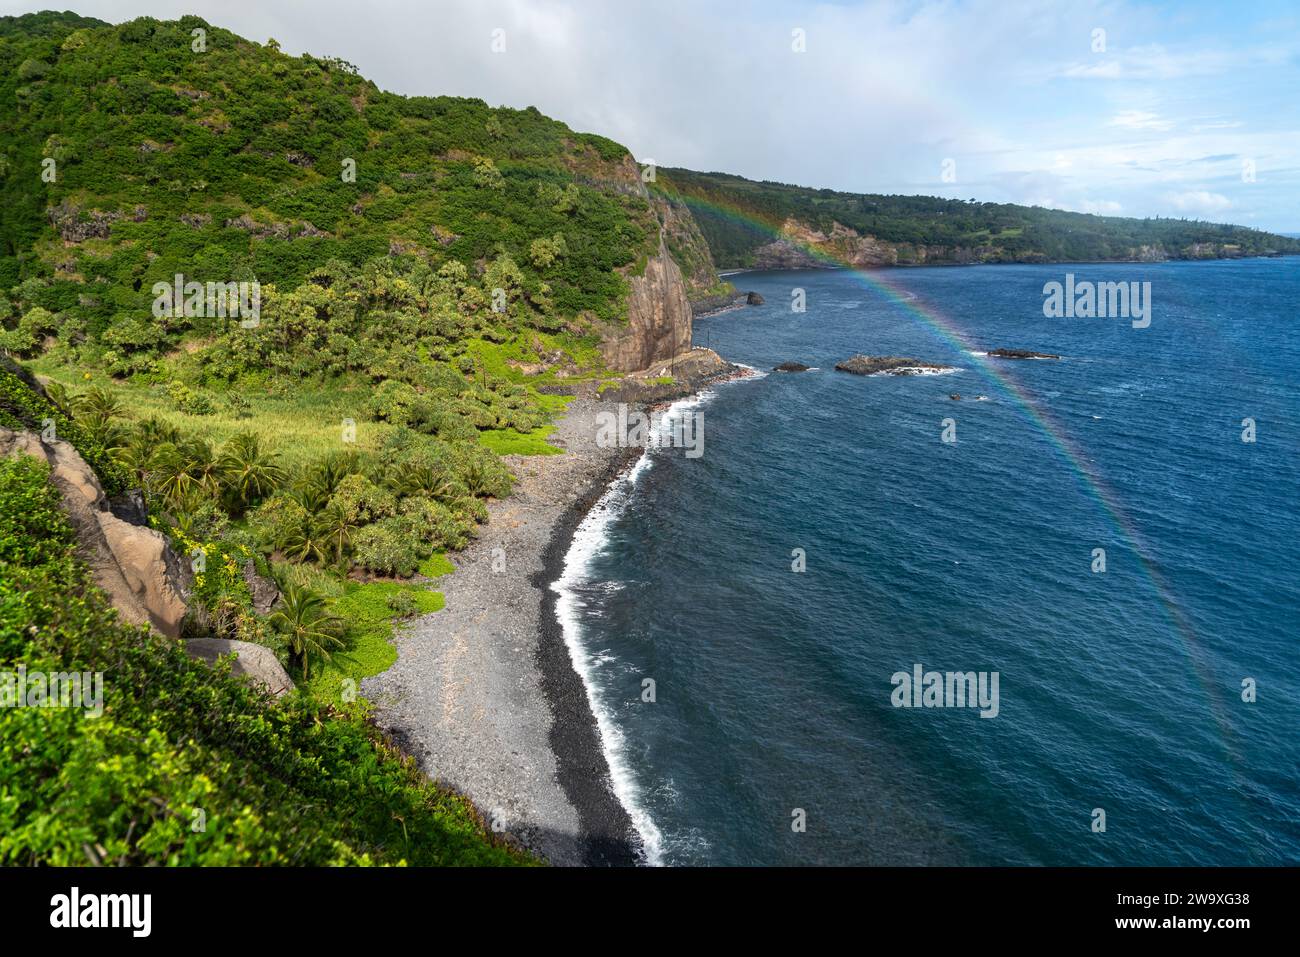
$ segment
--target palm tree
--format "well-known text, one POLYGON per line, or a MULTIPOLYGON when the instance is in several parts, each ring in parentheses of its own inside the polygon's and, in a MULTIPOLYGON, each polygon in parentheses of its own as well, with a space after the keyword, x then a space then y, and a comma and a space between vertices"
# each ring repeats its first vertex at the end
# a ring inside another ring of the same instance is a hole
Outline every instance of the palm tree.
POLYGON ((359 458, 354 451, 330 453, 314 463, 305 472, 301 480, 304 485, 316 485, 325 491, 327 497, 332 495, 344 478, 358 471, 360 467, 359 458))
POLYGON ((95 387, 77 396, 71 400, 74 414, 78 420, 85 420, 96 419, 105 420, 120 416, 122 412, 121 404, 115 396, 103 388, 95 387))
POLYGON ((441 500, 454 499, 460 489, 449 469, 439 464, 416 461, 405 461, 396 467, 388 477, 387 483, 390 488, 401 496, 423 496, 441 500))
POLYGON ((338 502, 330 502, 315 520, 316 532, 324 543, 332 547, 335 561, 341 564, 345 554, 351 543, 352 532, 361 525, 357 518, 349 513, 348 509, 338 502))
POLYGON ((227 441, 223 447, 220 459, 223 480, 235 515, 267 497, 284 481, 285 473, 278 463, 276 453, 262 451, 258 437, 250 432, 241 432, 227 441))
POLYGON ((286 531, 275 545, 287 558, 298 562, 317 561, 323 560, 330 545, 319 518, 313 515, 308 515, 286 531))
POLYGON ((282 583, 282 603, 268 621, 285 634, 291 656, 301 664, 303 680, 308 680, 310 660, 314 657, 330 658, 330 649, 344 647, 339 634, 343 624, 341 619, 329 613, 324 598, 295 583, 282 583))

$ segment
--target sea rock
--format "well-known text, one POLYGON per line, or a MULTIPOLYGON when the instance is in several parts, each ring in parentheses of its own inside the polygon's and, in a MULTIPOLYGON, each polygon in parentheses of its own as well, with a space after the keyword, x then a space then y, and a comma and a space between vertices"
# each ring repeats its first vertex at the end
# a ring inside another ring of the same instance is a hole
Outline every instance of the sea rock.
POLYGON ((848 372, 859 375, 871 375, 883 373, 893 375, 913 375, 928 371, 945 371, 952 367, 908 357, 886 356, 872 356, 857 354, 835 365, 836 370, 848 372))
POLYGON ((219 657, 235 654, 236 658, 232 665, 232 674, 244 676, 270 694, 279 697, 295 689, 294 683, 273 652, 269 648, 249 642, 216 638, 197 638, 185 642, 185 649, 188 654, 213 666, 219 657))
POLYGON ((106 592, 122 619, 131 624, 148 624, 167 637, 179 638, 182 620, 187 612, 188 577, 181 561, 161 532, 132 524, 114 515, 96 475, 72 445, 59 439, 45 442, 32 432, 0 428, 0 456, 11 458, 24 454, 43 460, 50 466, 52 482, 62 497, 63 508, 76 535, 79 555, 87 564, 97 585, 106 592))
POLYGON ((988 352, 987 356, 992 357, 1011 359, 1061 359, 1059 355, 1043 353, 1025 350, 1001 349, 996 349, 988 352))
POLYGON ((791 361, 783 363, 775 367, 773 371, 790 372, 800 372, 807 371, 810 367, 800 363, 791 361))
POLYGON ((681 354, 625 376, 616 382, 602 387, 595 397, 602 401, 633 403, 649 403, 666 402, 695 393, 708 385, 743 375, 745 370, 725 360, 715 352, 706 348, 695 348, 681 354))
POLYGON ((961 401, 962 397, 959 393, 953 393, 948 397, 954 401, 961 401))
POLYGON ((764 304, 765 300, 759 293, 753 291, 749 291, 746 296, 746 303, 751 306, 755 306, 764 304))

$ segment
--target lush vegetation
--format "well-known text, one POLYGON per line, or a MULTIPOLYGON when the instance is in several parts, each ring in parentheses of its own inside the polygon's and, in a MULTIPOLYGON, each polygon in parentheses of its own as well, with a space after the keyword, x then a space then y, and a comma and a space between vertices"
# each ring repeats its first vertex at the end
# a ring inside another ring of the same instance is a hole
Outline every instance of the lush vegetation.
POLYGON ((391 666, 396 623, 443 607, 432 583, 487 517, 486 502, 509 494, 514 478, 500 455, 554 453, 546 439, 566 400, 549 385, 607 375, 598 350, 602 329, 624 317, 628 281, 657 249, 659 222, 626 149, 600 136, 576 133, 533 110, 492 109, 479 100, 385 94, 340 59, 288 56, 192 17, 112 24, 50 12, 0 20, 0 425, 50 434, 77 447, 112 496, 141 489, 151 522, 193 567, 184 637, 218 636, 270 647, 299 686, 276 704, 242 682, 189 660, 178 643, 120 625, 76 558, 53 491, 35 462, 0 463, 0 650, 6 663, 108 672, 108 710, 96 720, 66 710, 6 709, 0 727, 6 759, 0 779, 0 861, 59 863, 504 863, 518 858, 489 839, 465 801, 432 788, 367 725, 358 682, 391 666), (281 598, 269 613, 253 600, 261 578, 275 581, 281 598), (207 814, 206 831, 189 830, 196 809, 207 814), (178 277, 200 286, 161 295, 178 277))
POLYGON ((789 219, 829 234, 836 223, 896 247, 899 262, 990 261, 1088 261, 1153 257, 1194 258, 1300 252, 1300 241, 1243 227, 1180 219, 1140 219, 1098 216, 1043 208, 919 196, 840 193, 765 181, 757 182, 724 173, 699 173, 681 169, 658 170, 660 188, 689 207, 719 268, 753 266, 755 250, 771 241, 789 219))
POLYGON ((0 462, 0 671, 104 673, 103 714, 96 718, 79 708, 6 707, 0 727, 0 864, 506 864, 523 859, 490 836, 469 803, 430 784, 408 759, 394 752, 357 710, 328 706, 315 696, 296 694, 276 704, 224 669, 213 670, 186 655, 179 644, 140 628, 124 627, 75 554, 74 540, 43 462, 22 458, 0 462))

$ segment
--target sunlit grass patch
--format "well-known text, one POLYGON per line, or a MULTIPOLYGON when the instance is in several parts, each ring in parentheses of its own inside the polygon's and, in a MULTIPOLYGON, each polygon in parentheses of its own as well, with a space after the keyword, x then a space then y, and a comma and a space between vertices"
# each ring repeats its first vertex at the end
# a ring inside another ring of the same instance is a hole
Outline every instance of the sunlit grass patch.
POLYGON ((397 651, 392 642, 395 622, 403 616, 390 605, 390 597, 402 595, 409 596, 416 614, 427 614, 441 610, 445 603, 444 595, 419 585, 396 582, 348 583, 344 585, 343 594, 333 602, 331 611, 346 621, 345 649, 334 652, 329 660, 322 660, 307 686, 311 693, 324 701, 339 702, 342 697, 344 679, 351 679, 359 685, 361 679, 382 673, 397 661, 397 651))

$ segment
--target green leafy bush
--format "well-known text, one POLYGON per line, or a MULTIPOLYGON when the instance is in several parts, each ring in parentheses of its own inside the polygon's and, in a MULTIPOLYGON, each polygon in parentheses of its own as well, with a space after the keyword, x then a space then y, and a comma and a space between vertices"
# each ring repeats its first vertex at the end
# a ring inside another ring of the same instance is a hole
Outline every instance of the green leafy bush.
POLYGON ((150 865, 511 864, 525 859, 493 839, 467 801, 428 782, 411 761, 394 752, 360 713, 338 711, 298 693, 276 703, 224 667, 214 670, 186 655, 179 643, 145 630, 124 626, 74 554, 74 540, 43 463, 24 458, 0 462, 0 670, 100 672, 104 675, 102 716, 77 708, 6 707, 0 710, 0 864, 72 866, 88 863, 150 865))

